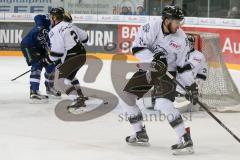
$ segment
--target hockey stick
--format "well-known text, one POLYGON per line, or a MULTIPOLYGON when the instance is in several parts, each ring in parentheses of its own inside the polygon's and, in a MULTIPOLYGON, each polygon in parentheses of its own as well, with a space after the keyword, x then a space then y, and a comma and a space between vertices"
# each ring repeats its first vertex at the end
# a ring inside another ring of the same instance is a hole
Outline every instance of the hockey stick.
POLYGON ((31 71, 31 69, 27 71, 16 77, 10 80, 13 81, 14 81, 24 75, 31 71))
MULTIPOLYGON (((210 116, 218 122, 218 124, 219 124, 231 134, 240 144, 240 140, 239 137, 238 137, 225 125, 213 114, 210 110, 199 101, 196 102, 210 115, 210 116)), ((176 80, 168 71, 166 74, 169 78, 173 80, 173 82, 180 86, 189 96, 190 94, 188 90, 186 90, 186 89, 183 85, 176 80)))

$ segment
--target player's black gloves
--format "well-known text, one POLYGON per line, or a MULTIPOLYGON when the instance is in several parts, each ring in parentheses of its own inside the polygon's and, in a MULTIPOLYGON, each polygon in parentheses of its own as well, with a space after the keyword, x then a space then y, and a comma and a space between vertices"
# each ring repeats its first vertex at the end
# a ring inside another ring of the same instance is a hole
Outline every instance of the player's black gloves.
POLYGON ((157 72, 158 72, 158 74, 162 75, 166 73, 167 71, 167 63, 166 54, 162 52, 158 52, 160 53, 156 53, 153 57, 153 59, 151 63, 151 67, 157 72))
POLYGON ((187 100, 188 99, 193 105, 197 105, 196 104, 198 101, 198 94, 199 96, 198 91, 198 87, 196 83, 194 83, 190 86, 186 86, 187 91, 191 94, 190 95, 186 94, 185 96, 187 100))
POLYGON ((62 64, 61 59, 59 59, 53 62, 56 68, 58 69, 62 64))
POLYGON ((166 54, 163 53, 165 52, 160 52, 156 53, 153 57, 153 59, 151 63, 150 62, 150 67, 151 69, 146 72, 146 78, 149 84, 152 80, 153 80, 166 74, 167 70, 167 65, 166 54))
POLYGON ((48 56, 41 58, 40 63, 43 67, 45 67, 49 65, 53 64, 53 63, 48 56))

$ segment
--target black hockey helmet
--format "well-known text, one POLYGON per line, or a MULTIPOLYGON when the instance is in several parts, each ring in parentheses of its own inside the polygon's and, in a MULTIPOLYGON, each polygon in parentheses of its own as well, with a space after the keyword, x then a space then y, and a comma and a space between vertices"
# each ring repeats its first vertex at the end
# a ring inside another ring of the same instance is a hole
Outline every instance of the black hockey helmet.
POLYGON ((184 18, 183 10, 177 6, 165 6, 162 12, 162 18, 164 19, 166 18, 179 20, 183 20, 184 18))
POLYGON ((49 15, 53 15, 60 19, 63 19, 64 11, 65 10, 61 7, 57 7, 59 8, 52 8, 49 13, 51 14, 49 15))
POLYGON ((190 51, 193 51, 195 47, 195 36, 192 34, 187 34, 188 44, 189 42, 189 47, 190 51))
POLYGON ((63 20, 67 22, 72 22, 72 17, 70 13, 62 7, 59 7, 57 8, 63 12, 63 20))
POLYGON ((65 11, 63 7, 59 7, 57 8, 63 12, 65 11))

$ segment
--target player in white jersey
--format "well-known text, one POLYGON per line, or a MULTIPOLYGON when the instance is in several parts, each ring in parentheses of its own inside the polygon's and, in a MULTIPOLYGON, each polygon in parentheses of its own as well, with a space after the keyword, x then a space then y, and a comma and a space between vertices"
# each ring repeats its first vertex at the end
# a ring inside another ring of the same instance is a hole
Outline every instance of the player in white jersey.
MULTIPOLYGON (((60 10, 64 13, 63 16, 63 21, 67 22, 72 23, 73 20, 71 15, 68 11, 61 7, 58 7, 59 11, 60 10)), ((80 83, 77 78, 74 78, 71 82, 74 86, 77 91, 79 95, 83 96, 81 89, 80 83)), ((84 42, 83 40, 83 43, 86 43, 88 39, 87 37, 84 42)), ((83 99, 87 100, 88 98, 89 97, 85 97, 85 95, 83 99)))
POLYGON ((185 59, 188 49, 186 42, 187 38, 186 35, 180 27, 184 18, 183 12, 180 8, 173 6, 166 6, 163 10, 161 19, 148 23, 140 27, 133 43, 132 49, 133 55, 140 60, 139 69, 128 82, 124 89, 122 97, 125 101, 124 110, 127 113, 129 121, 133 128, 134 134, 125 138, 128 144, 145 143, 149 141, 149 139, 142 121, 143 119, 142 113, 136 103, 136 99, 142 98, 154 85, 158 85, 157 95, 155 109, 160 111, 168 117, 173 117, 167 120, 176 132, 179 138, 178 143, 172 146, 172 150, 192 149, 193 144, 190 136, 190 132, 189 128, 185 129, 184 123, 179 111, 174 107, 173 103, 175 96, 176 85, 172 81, 165 73, 168 71, 174 76, 176 76, 177 65, 183 67, 185 63, 185 59))
MULTIPOLYGON (((177 74, 177 79, 184 87, 188 88, 192 88, 192 91, 197 93, 195 93, 196 96, 191 99, 190 99, 194 105, 195 105, 198 99, 198 82, 199 84, 202 80, 206 80, 207 76, 207 68, 208 68, 204 54, 194 48, 195 46, 195 38, 193 35, 189 34, 187 35, 189 47, 189 53, 188 51, 186 62, 184 66, 182 67, 178 66, 177 69, 178 73, 177 74)), ((176 90, 178 95, 184 95, 186 94, 185 91, 180 87, 178 85, 176 90)), ((185 96, 188 98, 189 98, 187 95, 185 96)))
POLYGON ((85 64, 86 60, 86 50, 82 44, 88 42, 88 37, 87 33, 76 26, 69 22, 64 21, 64 16, 65 16, 63 8, 54 8, 50 11, 51 21, 53 27, 49 33, 49 35, 51 46, 50 59, 56 63, 60 63, 59 68, 58 66, 59 74, 57 84, 61 91, 65 93, 70 96, 74 100, 72 104, 67 109, 73 108, 77 109, 80 108, 84 109, 86 105, 85 104, 85 97, 84 97, 80 87, 76 87, 72 82, 77 80, 76 75, 79 69, 85 64))

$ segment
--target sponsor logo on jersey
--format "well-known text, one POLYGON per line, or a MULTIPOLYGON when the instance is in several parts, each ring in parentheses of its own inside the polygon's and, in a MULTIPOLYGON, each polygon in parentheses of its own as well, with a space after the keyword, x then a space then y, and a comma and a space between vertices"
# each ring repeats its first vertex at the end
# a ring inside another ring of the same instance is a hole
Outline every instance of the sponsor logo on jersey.
POLYGON ((172 40, 171 40, 169 44, 169 46, 170 46, 175 49, 177 49, 177 50, 181 48, 181 45, 180 45, 176 42, 172 40))
POLYGON ((198 62, 199 64, 201 61, 201 59, 195 58, 193 58, 193 60, 198 62))

